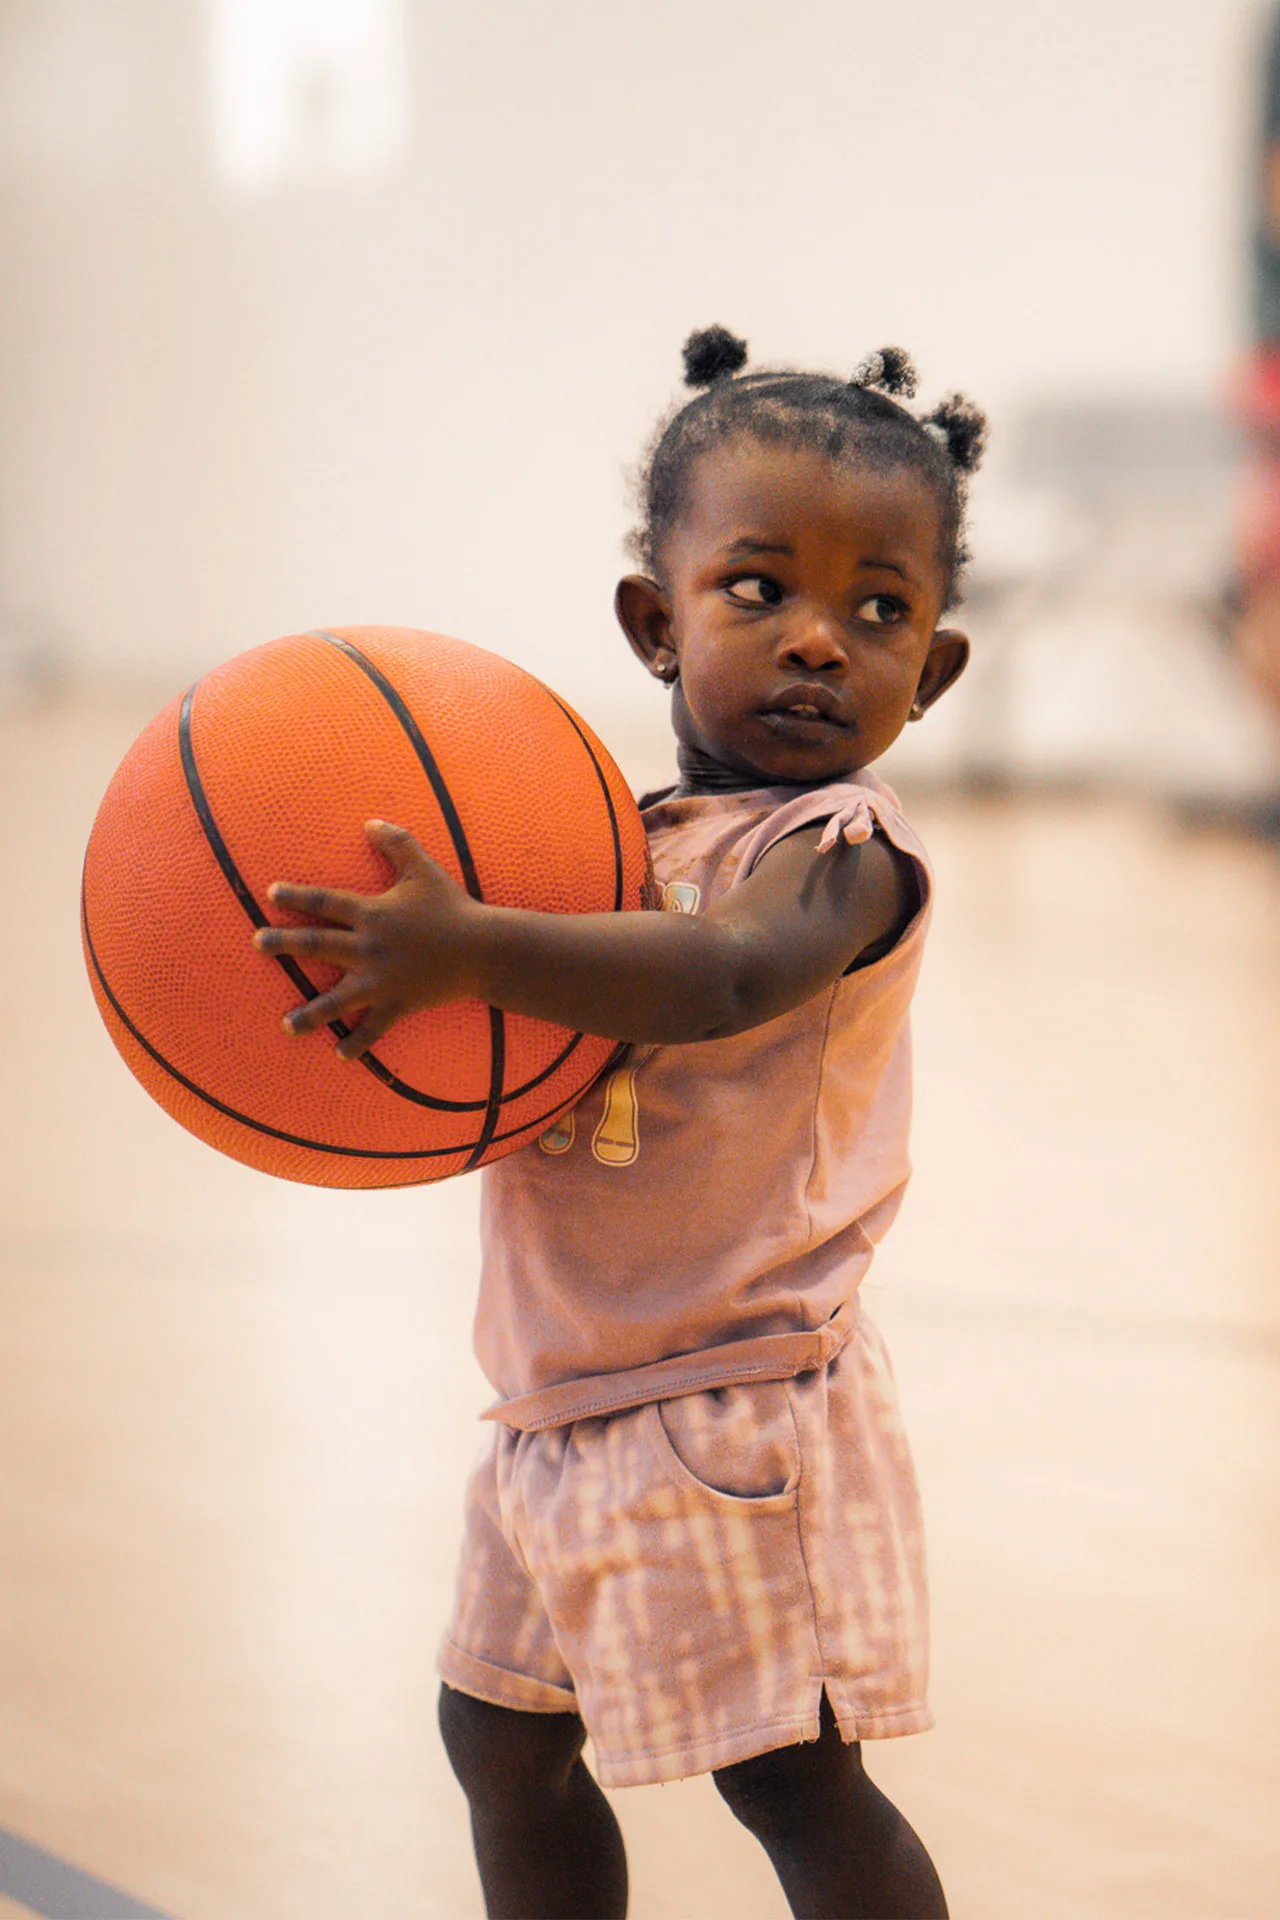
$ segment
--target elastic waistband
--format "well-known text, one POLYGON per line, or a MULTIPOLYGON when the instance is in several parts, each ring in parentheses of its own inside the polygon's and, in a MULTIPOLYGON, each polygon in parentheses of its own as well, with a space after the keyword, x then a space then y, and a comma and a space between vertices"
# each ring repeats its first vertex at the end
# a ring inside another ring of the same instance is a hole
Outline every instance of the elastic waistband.
POLYGON ((564 1381, 526 1395, 495 1403, 480 1416, 520 1431, 533 1431, 623 1411, 643 1404, 718 1387, 788 1378, 829 1365, 854 1333, 861 1313, 856 1294, 819 1328, 784 1334, 758 1336, 663 1359, 632 1369, 564 1381))

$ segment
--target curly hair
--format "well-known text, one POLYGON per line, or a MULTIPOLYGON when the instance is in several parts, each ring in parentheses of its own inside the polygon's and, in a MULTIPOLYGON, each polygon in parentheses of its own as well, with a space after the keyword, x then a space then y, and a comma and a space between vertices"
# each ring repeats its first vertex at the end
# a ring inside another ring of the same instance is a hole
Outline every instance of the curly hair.
POLYGON ((746 373, 747 344, 719 325, 691 333, 683 349, 686 384, 702 390, 660 420, 637 483, 642 520, 629 539, 629 549, 645 570, 661 580, 665 544, 685 508, 691 473, 704 453, 743 437, 785 447, 813 449, 836 461, 858 462, 881 472, 907 469, 920 475, 933 492, 939 511, 939 559, 946 587, 944 605, 955 605, 966 560, 966 483, 981 461, 986 435, 986 416, 962 395, 953 394, 919 417, 892 396, 914 397, 917 377, 909 356, 899 347, 884 347, 866 358, 850 378, 782 369, 746 373))

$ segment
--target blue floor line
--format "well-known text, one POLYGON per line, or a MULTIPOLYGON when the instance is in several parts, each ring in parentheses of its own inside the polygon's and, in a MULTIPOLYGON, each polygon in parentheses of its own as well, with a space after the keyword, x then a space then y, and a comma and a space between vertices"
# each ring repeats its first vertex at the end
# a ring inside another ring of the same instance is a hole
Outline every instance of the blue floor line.
POLYGON ((0 1893, 47 1920, 174 1920, 169 1916, 0 1827, 0 1893))

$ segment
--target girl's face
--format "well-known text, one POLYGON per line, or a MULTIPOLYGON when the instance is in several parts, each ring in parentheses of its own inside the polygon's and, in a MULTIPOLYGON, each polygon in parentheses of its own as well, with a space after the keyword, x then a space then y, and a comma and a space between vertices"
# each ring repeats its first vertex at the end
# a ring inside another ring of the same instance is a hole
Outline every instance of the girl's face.
POLYGON ((746 436, 702 457, 692 475, 687 506, 664 551, 665 586, 632 575, 618 586, 617 610, 634 648, 652 672, 674 682, 673 716, 685 785, 724 790, 762 784, 823 782, 847 774, 883 755, 905 724, 957 678, 969 654, 964 635, 937 630, 946 585, 938 559, 939 513, 930 488, 910 470, 882 472, 808 450, 772 446, 746 436))

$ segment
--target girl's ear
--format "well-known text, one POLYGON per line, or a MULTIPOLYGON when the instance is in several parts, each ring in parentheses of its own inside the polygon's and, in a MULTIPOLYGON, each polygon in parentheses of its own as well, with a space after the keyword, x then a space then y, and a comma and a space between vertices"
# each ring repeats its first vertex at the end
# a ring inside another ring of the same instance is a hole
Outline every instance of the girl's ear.
POLYGON ((940 629, 935 631, 917 687, 909 718, 918 719, 960 677, 970 657, 970 643, 968 637, 958 630, 940 629))
POLYGON ((670 612, 666 598, 658 583, 644 576, 630 575, 619 581, 615 595, 615 612, 633 650, 649 672, 665 684, 672 685, 678 676, 677 652, 672 637, 670 612))

